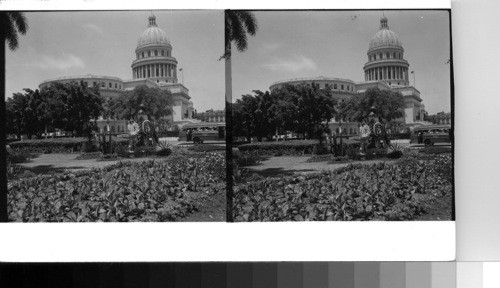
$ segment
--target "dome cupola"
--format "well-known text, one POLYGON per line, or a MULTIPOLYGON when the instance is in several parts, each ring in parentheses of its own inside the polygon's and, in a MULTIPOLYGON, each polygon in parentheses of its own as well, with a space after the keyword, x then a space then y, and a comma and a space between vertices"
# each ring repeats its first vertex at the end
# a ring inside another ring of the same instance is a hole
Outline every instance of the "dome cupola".
POLYGON ((402 44, 399 39, 396 33, 389 29, 387 17, 383 17, 380 21, 380 29, 373 37, 370 42, 368 51, 370 52, 377 49, 390 47, 397 48, 402 48, 402 44))
POLYGON ((142 33, 137 42, 137 48, 140 48, 151 45, 170 45, 166 32, 158 27, 156 23, 156 16, 152 15, 148 18, 149 22, 148 28, 142 33))
POLYGON ((172 47, 167 37, 166 32, 157 26, 155 15, 151 15, 148 19, 148 27, 140 36, 137 42, 137 47, 135 50, 136 58, 132 63, 132 71, 133 79, 148 79, 152 80, 158 84, 177 83, 177 61, 172 55, 172 47))
POLYGON ((380 19, 380 26, 379 30, 372 38, 369 44, 369 48, 367 52, 368 60, 363 68, 365 73, 365 81, 382 81, 391 86, 409 86, 408 75, 409 63, 403 58, 404 54, 404 50, 400 41, 396 33, 389 29, 388 20, 385 16, 380 19))

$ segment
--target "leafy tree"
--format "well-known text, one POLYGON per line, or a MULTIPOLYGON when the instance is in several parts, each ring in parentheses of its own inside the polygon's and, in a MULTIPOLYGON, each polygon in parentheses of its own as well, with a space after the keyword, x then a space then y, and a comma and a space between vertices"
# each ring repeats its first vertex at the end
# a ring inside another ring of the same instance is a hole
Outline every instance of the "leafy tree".
POLYGON ((85 134, 89 120, 97 120, 103 111, 104 98, 100 95, 98 87, 88 87, 81 81, 80 83, 74 82, 64 84, 62 83, 55 83, 42 89, 40 93, 45 102, 44 104, 47 112, 45 116, 49 125, 55 128, 76 133, 76 135, 81 136, 85 134))
POLYGON ((339 116, 346 120, 356 121, 360 122, 364 120, 368 120, 368 115, 372 112, 378 117, 380 122, 384 120, 388 122, 392 120, 400 118, 404 116, 404 110, 405 105, 403 96, 399 93, 388 90, 381 90, 377 88, 371 88, 366 90, 363 94, 354 97, 339 104, 338 111, 339 109, 339 116))
POLYGON ((133 118, 139 111, 144 106, 144 111, 149 117, 153 117, 155 119, 159 119, 172 114, 172 97, 169 91, 158 89, 160 88, 151 88, 144 85, 135 87, 133 91, 126 91, 117 97, 109 99, 106 105, 106 110, 105 115, 125 119, 133 118))
POLYGON ((233 106, 233 124, 234 136, 244 136, 249 142, 252 137, 257 137, 258 141, 262 141, 263 137, 270 139, 275 131, 275 122, 272 107, 274 107, 274 102, 269 92, 268 91, 264 92, 256 90, 254 91, 255 95, 244 95, 240 100, 239 98, 233 106))
MULTIPOLYGON (((226 139, 231 143, 233 134, 232 111, 232 95, 231 46, 234 41, 239 52, 242 52, 247 49, 247 33, 254 36, 258 28, 256 18, 251 12, 245 11, 241 11, 225 10, 225 32, 225 38, 224 53, 221 58, 225 59, 225 80, 226 112, 226 139)), ((228 178, 226 200, 227 198, 227 207, 232 207, 232 178, 228 178)), ((226 171, 228 175, 231 175, 233 169, 231 161, 226 161, 226 171)), ((232 145, 226 145, 226 155, 230 160, 232 157, 232 145)), ((227 209, 226 218, 228 222, 232 222, 233 220, 231 209, 227 209)))
POLYGON ((273 90, 272 95, 278 102, 276 110, 280 111, 277 118, 283 120, 283 129, 302 134, 306 137, 312 139, 312 138, 321 139, 321 135, 329 129, 323 124, 334 117, 336 101, 332 96, 330 88, 321 89, 313 83, 313 85, 301 85, 297 86, 291 85, 286 85, 280 88, 273 90))
MULTIPOLYGON (((27 19, 22 12, 0 12, 0 69, 5 70, 5 50, 6 44, 8 45, 10 50, 13 51, 18 48, 18 33, 25 35, 28 29, 27 19)), ((0 222, 8 222, 7 205, 7 187, 6 183, 2 183, 0 198, 0 222)), ((0 145, 0 162, 5 163, 6 148, 5 147, 5 138, 1 138, 3 139, 0 145)), ((5 77, 0 77, 0 94, 3 100, 5 98, 5 77)), ((7 172, 6 165, 0 165, 0 173, 5 176, 7 172)), ((4 101, 0 101, 0 111, 5 111, 6 106, 4 101)), ((5 113, 0 113, 0 123, 5 123, 5 113)), ((0 125, 0 135, 5 135, 5 125, 0 125)))
POLYGON ((46 127, 47 121, 46 115, 47 113, 43 98, 38 90, 24 89, 25 93, 14 93, 12 97, 7 99, 6 104, 6 115, 7 113, 6 125, 7 133, 14 134, 19 138, 22 134, 26 134, 28 138, 32 139, 32 136, 36 136, 40 138, 46 127))

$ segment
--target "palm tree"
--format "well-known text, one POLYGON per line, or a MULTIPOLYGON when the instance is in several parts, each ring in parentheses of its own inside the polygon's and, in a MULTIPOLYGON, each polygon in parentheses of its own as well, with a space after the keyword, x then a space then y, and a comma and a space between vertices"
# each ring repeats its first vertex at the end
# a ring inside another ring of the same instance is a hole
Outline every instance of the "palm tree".
MULTIPOLYGON (((248 45, 247 38, 247 33, 254 37, 257 30, 257 22, 253 13, 246 11, 225 10, 225 49, 224 54, 221 58, 225 59, 225 67, 226 121, 226 156, 228 160, 226 163, 226 171, 227 175, 232 175, 233 171, 232 154, 232 94, 231 61, 231 47, 233 42, 234 42, 238 51, 242 52, 246 50, 248 45)), ((226 200, 226 221, 233 222, 232 212, 233 188, 233 178, 228 176, 226 187, 227 187, 226 200)))
MULTIPOLYGON (((26 34, 28 27, 27 20, 23 13, 19 12, 0 12, 0 69, 5 70, 5 44, 8 44, 10 50, 13 51, 18 47, 18 33, 26 34)), ((0 191, 0 222, 8 222, 7 201, 7 183, 1 183, 0 191)), ((0 111, 2 111, 0 118, 0 135, 6 135, 5 134, 6 130, 4 125, 5 121, 5 101, 5 79, 4 76, 0 78, 0 95, 2 95, 0 103, 0 111)), ((3 177, 7 175, 5 154, 6 156, 5 137, 2 136, 0 143, 0 172, 3 177)))

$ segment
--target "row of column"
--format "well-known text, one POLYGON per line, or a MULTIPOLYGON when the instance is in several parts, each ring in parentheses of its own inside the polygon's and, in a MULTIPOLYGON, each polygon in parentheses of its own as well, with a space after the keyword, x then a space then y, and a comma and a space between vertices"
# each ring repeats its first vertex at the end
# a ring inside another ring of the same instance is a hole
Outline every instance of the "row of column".
POLYGON ((387 66, 385 67, 378 67, 370 69, 365 72, 365 81, 386 80, 408 80, 407 68, 399 66, 387 66))
POLYGON ((223 116, 209 116, 207 120, 207 122, 224 122, 223 116))
POLYGON ((176 73, 176 66, 172 64, 148 64, 134 68, 133 69, 133 78, 135 79, 139 78, 166 77, 170 77, 177 78, 176 73))

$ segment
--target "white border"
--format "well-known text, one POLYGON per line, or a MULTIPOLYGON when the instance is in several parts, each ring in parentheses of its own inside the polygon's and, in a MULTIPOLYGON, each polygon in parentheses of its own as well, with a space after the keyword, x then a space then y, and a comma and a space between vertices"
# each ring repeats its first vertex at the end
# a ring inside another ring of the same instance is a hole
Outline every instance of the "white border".
POLYGON ((115 0, 101 0, 97 1, 93 0, 2 0, 0 3, 0 10, 21 10, 25 11, 42 10, 138 10, 161 9, 272 9, 412 9, 421 8, 430 9, 451 8, 451 3, 447 0, 422 0, 418 1, 410 0, 388 0, 384 1, 370 0, 333 0, 327 1, 323 0, 291 1, 249 0, 194 0, 174 1, 156 0, 126 1, 121 0, 119 6, 115 0))
POLYGON ((101 223, 83 224, 70 224, 58 223, 50 224, 8 223, 0 225, 0 261, 15 262, 60 262, 117 261, 122 262, 155 261, 450 261, 455 259, 455 224, 451 221, 444 222, 300 222, 266 223, 142 223, 116 224, 101 223))
MULTIPOLYGON (((113 224, 103 223, 81 224, 16 224, 10 223, 0 224, 0 261, 32 262, 115 261, 125 262, 148 261, 449 261, 455 259, 455 222, 320 222, 286 223, 145 223, 113 224)), ((450 8, 450 2, 442 0, 412 1, 375 1, 371 0, 357 1, 323 1, 319 0, 276 2, 265 0, 246 1, 214 0, 178 1, 152 0, 115 2, 86 0, 78 1, 59 0, 55 1, 11 0, 1 0, 0 10, 67 10, 194 9, 381 9, 450 8)))

